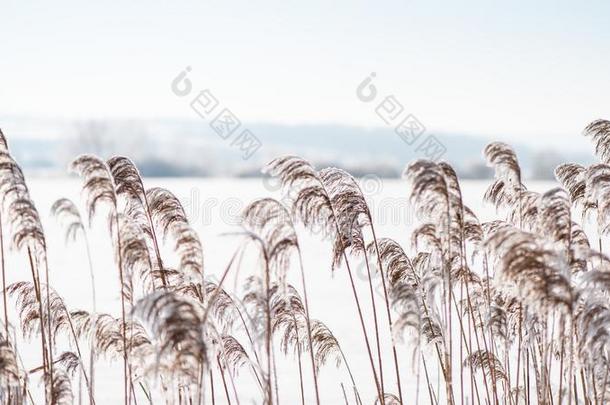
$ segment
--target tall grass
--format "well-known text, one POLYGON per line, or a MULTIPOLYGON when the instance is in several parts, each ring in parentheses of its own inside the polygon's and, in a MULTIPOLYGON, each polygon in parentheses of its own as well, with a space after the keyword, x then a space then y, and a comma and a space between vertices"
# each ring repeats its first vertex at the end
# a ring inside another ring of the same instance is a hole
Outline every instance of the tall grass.
POLYGON ((610 258, 603 253, 610 229, 610 121, 598 120, 585 127, 584 134, 592 139, 600 162, 587 167, 572 163, 561 164, 554 173, 560 185, 540 194, 526 189, 517 157, 511 146, 498 142, 488 145, 482 153, 496 175, 482 198, 496 209, 497 219, 482 223, 464 201, 458 175, 448 163, 419 160, 409 163, 404 172, 407 199, 418 221, 411 233, 410 247, 378 234, 365 194, 351 174, 336 168, 315 169, 308 161, 292 155, 273 160, 263 171, 280 179, 286 197, 280 201, 267 197, 253 202, 243 211, 240 238, 231 259, 221 271, 204 271, 203 245, 176 196, 163 188, 147 188, 134 163, 124 157, 113 157, 107 161, 92 155, 77 156, 71 167, 82 179, 84 217, 76 203, 60 198, 51 211, 65 231, 67 249, 84 251, 92 301, 88 308, 74 309, 52 288, 45 231, 21 170, 0 131, 0 267, 2 272, 3 306, 0 334, 0 404, 85 402, 102 403, 95 376, 100 362, 121 362, 122 372, 115 382, 122 385, 124 405, 148 403, 186 404, 249 403, 251 398, 240 383, 246 377, 258 391, 258 403, 280 405, 288 395, 304 403, 324 404, 340 395, 345 404, 542 404, 603 404, 610 401, 610 258), (363 341, 347 352, 331 329, 312 312, 310 273, 300 242, 300 224, 307 230, 323 229, 322 239, 331 241, 330 270, 346 272, 348 286, 334 285, 336 289, 346 288, 354 303, 344 314, 363 341), (96 216, 105 219, 113 250, 114 269, 98 269, 91 255, 89 229, 99 225, 96 216), (113 271, 121 313, 99 313, 96 297, 96 271, 113 271), (39 342, 38 364, 26 369, 18 345, 25 339, 39 342), (346 353, 361 350, 366 355, 368 371, 357 375, 346 353), (336 392, 327 392, 328 378, 322 368, 330 363, 337 367, 336 392), (295 378, 288 377, 278 367, 278 355, 294 363, 295 378), (10 267, 9 250, 24 258, 28 271, 10 267), (244 281, 242 290, 230 291, 226 279, 237 277, 244 281), (357 283, 355 264, 364 264, 365 283, 357 283), (257 256, 254 269, 244 258, 257 256), (299 285, 288 283, 293 270, 299 285), (44 386, 42 396, 32 387, 44 386), (207 274, 221 274, 214 282, 207 274), (20 280, 9 285, 7 278, 20 280))

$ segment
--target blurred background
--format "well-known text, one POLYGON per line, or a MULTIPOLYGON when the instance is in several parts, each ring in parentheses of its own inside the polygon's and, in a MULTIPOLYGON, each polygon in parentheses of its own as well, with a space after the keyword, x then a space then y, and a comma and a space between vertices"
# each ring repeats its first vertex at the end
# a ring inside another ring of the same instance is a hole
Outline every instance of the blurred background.
POLYGON ((295 153, 321 164, 339 165, 357 174, 371 173, 386 177, 397 177, 408 160, 425 156, 425 140, 432 136, 441 147, 442 157, 454 164, 464 178, 484 178, 489 175, 480 152, 489 140, 503 140, 515 145, 528 178, 545 179, 552 177, 552 168, 560 161, 588 162, 592 147, 580 134, 586 124, 608 114, 610 51, 610 3, 603 1, 496 1, 437 2, 393 0, 373 1, 214 1, 146 1, 89 3, 69 0, 24 2, 9 0, 0 5, 0 126, 11 143, 12 152, 28 172, 47 176, 65 174, 68 162, 79 152, 131 155, 146 176, 257 176, 262 164, 278 154, 295 153), (395 130, 404 122, 410 123, 408 135, 418 141, 409 143, 395 130), (224 111, 229 111, 232 122, 223 133, 218 125, 224 111), (193 109, 194 100, 214 110, 206 115, 193 109), (211 105, 197 98, 205 90, 211 105), (372 90, 376 98, 363 102, 372 90))

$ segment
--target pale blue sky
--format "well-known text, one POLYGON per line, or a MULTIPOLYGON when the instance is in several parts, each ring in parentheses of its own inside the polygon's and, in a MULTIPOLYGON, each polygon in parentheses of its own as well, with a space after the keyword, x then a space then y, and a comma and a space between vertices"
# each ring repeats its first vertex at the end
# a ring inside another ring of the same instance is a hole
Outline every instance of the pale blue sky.
POLYGON ((585 145, 578 135, 589 120, 610 115, 610 1, 389 1, 294 1, 110 1, 96 2, 57 0, 52 2, 4 0, 0 6, 0 115, 25 115, 79 119, 95 117, 150 118, 195 118, 187 103, 170 92, 170 82, 187 64, 194 69, 191 75, 195 88, 208 88, 244 121, 295 124, 332 123, 373 127, 383 125, 370 106, 355 97, 355 87, 373 70, 380 93, 394 95, 432 131, 458 132, 520 141, 535 145, 585 145))

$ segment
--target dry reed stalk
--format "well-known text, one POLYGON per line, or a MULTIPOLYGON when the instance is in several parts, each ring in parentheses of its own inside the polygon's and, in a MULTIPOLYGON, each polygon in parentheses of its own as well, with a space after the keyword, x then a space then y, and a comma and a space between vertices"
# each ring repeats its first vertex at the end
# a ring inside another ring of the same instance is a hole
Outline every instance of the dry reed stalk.
MULTIPOLYGON (((168 402, 204 404, 208 384, 214 405, 219 383, 226 402, 239 404, 243 399, 233 376, 239 367, 247 367, 262 391, 263 403, 278 404, 281 379, 277 371, 274 335, 279 335, 280 353, 294 352, 301 403, 306 403, 303 350, 309 351, 316 401, 320 404, 319 370, 330 359, 345 366, 358 405, 361 390, 375 390, 377 404, 405 403, 396 346, 406 330, 417 338, 409 341, 418 375, 414 397, 419 401, 419 370, 426 385, 430 404, 464 402, 515 405, 525 402, 605 404, 610 390, 610 276, 610 258, 603 255, 603 239, 610 231, 610 121, 598 120, 586 127, 585 135, 592 137, 601 162, 585 167, 575 164, 560 165, 554 173, 565 189, 552 189, 544 193, 529 192, 523 184, 516 154, 507 144, 492 143, 483 151, 496 176, 483 197, 506 215, 503 219, 480 225, 474 213, 463 204, 459 180, 449 164, 426 161, 413 162, 405 173, 411 187, 410 200, 423 223, 411 235, 415 252, 412 262, 397 243, 377 237, 373 218, 360 188, 349 173, 330 167, 319 172, 301 158, 279 158, 269 166, 270 173, 279 177, 286 189, 296 191, 289 211, 275 200, 263 199, 251 204, 243 215, 247 238, 261 244, 262 272, 253 294, 259 308, 251 315, 248 301, 236 302, 222 287, 230 270, 242 268, 243 247, 235 253, 217 285, 204 279, 202 246, 179 201, 166 189, 146 189, 134 163, 120 156, 106 162, 91 156, 80 156, 73 165, 83 178, 90 223, 101 203, 108 206, 109 233, 114 241, 121 291, 121 317, 97 313, 95 301, 91 312, 67 310, 51 287, 44 231, 19 167, 10 154, 0 131, 0 244, 6 341, 0 338, 0 400, 21 403, 30 398, 29 383, 15 360, 20 355, 8 338, 9 324, 6 292, 20 288, 7 285, 5 240, 27 255, 31 280, 28 299, 17 302, 23 335, 40 337, 41 365, 31 372, 42 371, 46 402, 73 401, 71 370, 79 370, 94 405, 94 358, 103 353, 123 357, 124 404, 137 403, 142 396, 151 404, 156 394, 149 384, 157 377, 161 396, 168 402), (332 259, 333 269, 344 262, 375 383, 358 386, 342 347, 326 325, 311 317, 303 256, 291 214, 310 228, 321 223, 333 240, 332 259), (363 253, 372 312, 367 320, 350 259, 363 253), (161 237, 172 240, 179 262, 178 269, 167 268, 160 253, 161 237), (296 255, 304 301, 286 280, 286 273, 296 255), (384 364, 393 361, 398 396, 385 392, 384 364), (571 210, 582 210, 582 221, 595 221, 597 233, 592 244, 571 210), (379 266, 385 311, 378 307, 373 289, 373 270, 379 266), (85 336, 90 339, 90 370, 86 372, 78 340, 85 336), (385 313, 392 335, 387 342, 382 341, 378 309, 385 313), (58 333, 64 333, 77 350, 60 354, 58 333), (151 337, 144 327, 130 317, 132 312, 148 321, 151 337), (382 346, 392 345, 392 359, 383 359, 382 346), (456 364, 469 376, 461 374, 457 393, 456 364), (259 361, 258 344, 264 349, 264 368, 259 361), (246 348, 237 341, 240 336, 250 343, 246 348), (370 230, 371 240, 365 240, 363 229, 370 230), (375 351, 369 333, 375 333, 375 351)), ((83 223, 79 220, 68 227, 68 233, 84 232, 93 296, 95 289, 92 258, 83 223)), ((343 400, 350 403, 345 387, 340 383, 343 400)))
POLYGON ((359 297, 356 289, 352 270, 346 253, 345 236, 341 229, 335 209, 328 191, 314 168, 307 162, 297 157, 290 157, 279 158, 270 163, 265 169, 267 173, 279 177, 285 187, 299 186, 298 198, 293 202, 293 212, 298 215, 305 225, 311 225, 321 218, 323 222, 335 236, 336 240, 334 254, 334 263, 343 258, 348 272, 350 284, 366 346, 369 359, 379 399, 383 401, 384 396, 382 392, 373 357, 359 297))

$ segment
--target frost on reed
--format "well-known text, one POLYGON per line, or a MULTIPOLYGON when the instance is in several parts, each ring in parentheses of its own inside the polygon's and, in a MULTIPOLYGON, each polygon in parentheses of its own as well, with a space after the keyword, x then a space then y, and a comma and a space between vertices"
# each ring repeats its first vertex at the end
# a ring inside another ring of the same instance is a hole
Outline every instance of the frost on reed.
POLYGON ((496 175, 482 198, 496 209, 496 219, 482 223, 464 202, 459 178, 449 163, 417 160, 405 168, 406 196, 418 222, 411 231, 409 247, 377 234, 373 216, 359 184, 349 173, 337 168, 318 169, 296 155, 277 158, 263 169, 281 181, 285 195, 281 202, 267 197, 250 203, 242 213, 241 242, 223 269, 204 269, 204 247, 179 200, 168 189, 147 188, 134 163, 120 155, 106 161, 90 154, 77 157, 71 167, 83 180, 83 217, 79 204, 60 198, 50 209, 65 233, 66 249, 84 251, 92 298, 90 308, 71 308, 50 283, 45 233, 21 170, 0 131, 0 267, 2 272, 3 306, 0 334, 0 404, 101 402, 102 395, 96 388, 96 368, 101 362, 122 364, 122 372, 114 376, 123 389, 123 404, 149 403, 185 404, 250 403, 252 391, 244 392, 244 385, 255 386, 256 403, 275 405, 291 392, 300 403, 327 403, 338 395, 345 404, 530 404, 602 404, 610 401, 610 259, 604 252, 610 228, 610 121, 598 120, 585 127, 584 134, 592 139, 600 162, 587 167, 574 163, 561 164, 554 173, 560 186, 540 193, 526 189, 516 153, 508 144, 489 144, 482 153, 496 175), (337 335, 312 312, 310 272, 299 240, 301 230, 322 231, 323 242, 330 240, 329 270, 346 273, 346 287, 353 300, 353 330, 362 340, 347 351, 337 335), (95 271, 113 273, 121 305, 118 314, 97 311, 95 271), (98 215, 111 243, 114 268, 100 270, 92 258, 89 243, 90 228, 99 227, 98 215), (37 364, 25 366, 18 345, 26 339, 38 346, 37 364), (357 375, 348 353, 363 352, 367 368, 357 375), (5 256, 12 252, 27 263, 26 269, 6 268, 5 256), (286 376, 278 367, 278 359, 294 363, 294 376, 286 376), (364 264, 366 281, 360 284, 355 277, 355 263, 364 264), (226 281, 231 276, 241 281, 241 290, 229 291, 226 281), (329 381, 324 368, 337 367, 337 381, 329 381), (246 265, 243 258, 254 252, 255 265, 246 265), (7 274, 20 281, 7 285, 7 274))

